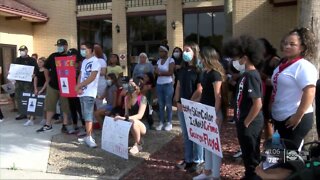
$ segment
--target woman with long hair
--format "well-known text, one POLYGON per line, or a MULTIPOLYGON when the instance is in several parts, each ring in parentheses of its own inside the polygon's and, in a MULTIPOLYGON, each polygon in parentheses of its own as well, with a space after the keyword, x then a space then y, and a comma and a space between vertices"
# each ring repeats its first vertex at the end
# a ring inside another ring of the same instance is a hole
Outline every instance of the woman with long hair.
POLYGON ((130 82, 128 88, 127 94, 125 98, 125 116, 117 116, 116 115, 115 120, 126 120, 132 122, 131 131, 131 133, 134 139, 134 145, 130 148, 129 152, 134 155, 138 153, 142 150, 142 146, 143 142, 141 137, 146 134, 146 127, 142 121, 141 121, 145 116, 145 115, 148 110, 147 100, 145 96, 140 93, 140 89, 134 82, 130 82))
POLYGON ((111 54, 110 57, 109 61, 108 59, 108 64, 106 74, 108 74, 112 73, 116 74, 117 78, 122 77, 123 75, 123 71, 120 65, 119 56, 116 54, 111 54))
MULTIPOLYGON (((201 50, 200 54, 200 58, 204 67, 203 77, 201 82, 202 88, 202 92, 201 96, 200 103, 210 106, 214 107, 216 112, 216 122, 220 131, 223 118, 222 107, 222 96, 226 95, 228 94, 222 94, 222 85, 226 78, 225 71, 220 61, 220 56, 214 48, 210 47, 206 47, 201 50)), ((220 171, 221 163, 222 159, 218 156, 205 148, 205 167, 203 173, 193 178, 194 179, 204 179, 208 178, 219 179, 220 177, 220 171)))
POLYGON ((201 94, 202 88, 200 80, 200 76, 201 72, 197 67, 198 56, 199 52, 199 48, 197 44, 193 42, 186 42, 183 48, 183 61, 181 64, 181 68, 178 74, 177 79, 176 92, 174 98, 174 102, 177 104, 178 116, 179 119, 184 141, 184 160, 180 162, 177 166, 178 168, 187 170, 189 172, 194 172, 199 165, 203 162, 203 147, 189 140, 188 136, 188 132, 182 107, 181 102, 181 98, 187 99, 193 101, 199 101, 199 97, 201 94))

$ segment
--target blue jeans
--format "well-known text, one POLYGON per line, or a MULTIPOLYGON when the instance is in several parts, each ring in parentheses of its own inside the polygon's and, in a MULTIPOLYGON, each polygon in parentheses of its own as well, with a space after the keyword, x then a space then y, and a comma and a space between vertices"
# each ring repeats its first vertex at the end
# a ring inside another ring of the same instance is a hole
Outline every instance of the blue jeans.
POLYGON ((164 111, 166 106, 167 116, 167 122, 170 123, 171 123, 172 117, 172 100, 174 89, 173 90, 173 85, 172 83, 168 83, 166 84, 157 84, 156 88, 157 92, 159 108, 159 118, 161 123, 164 123, 165 121, 165 113, 164 111))
POLYGON ((180 123, 180 124, 182 131, 184 142, 184 154, 185 162, 190 163, 190 162, 201 163, 204 161, 203 155, 204 149, 203 147, 197 144, 190 140, 189 141, 188 134, 186 124, 183 112, 178 111, 178 116, 180 123))
POLYGON ((94 109, 95 98, 87 96, 84 96, 79 98, 80 100, 81 107, 82 113, 82 115, 85 121, 87 122, 91 122, 93 121, 93 117, 94 109))

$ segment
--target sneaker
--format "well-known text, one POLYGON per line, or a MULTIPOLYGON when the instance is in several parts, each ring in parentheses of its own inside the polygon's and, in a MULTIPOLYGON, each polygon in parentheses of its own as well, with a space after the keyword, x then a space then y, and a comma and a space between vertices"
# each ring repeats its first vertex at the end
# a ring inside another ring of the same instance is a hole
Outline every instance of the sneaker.
POLYGON ((163 128, 163 123, 160 123, 156 128, 157 131, 161 131, 163 128))
POLYGON ((238 158, 242 156, 242 151, 240 150, 235 154, 234 153, 233 158, 238 158))
POLYGON ((52 126, 46 125, 44 125, 44 126, 36 131, 36 132, 40 133, 38 132, 47 132, 52 131, 52 126))
POLYGON ((175 167, 182 170, 186 168, 186 166, 187 162, 185 160, 181 160, 181 162, 177 164, 176 165, 175 167))
POLYGON ((61 132, 63 133, 67 133, 68 131, 66 125, 62 125, 61 132))
POLYGON ((34 124, 33 120, 28 120, 25 124, 24 122, 24 126, 33 126, 34 124))
POLYGON ((142 150, 142 146, 136 143, 135 143, 133 147, 129 150, 129 153, 132 155, 134 155, 138 153, 142 150))
POLYGON ((19 120, 27 119, 27 116, 25 115, 19 115, 17 116, 15 116, 17 117, 14 119, 19 120))
POLYGON ((206 173, 201 173, 200 175, 193 177, 193 180, 206 180, 213 179, 213 178, 212 174, 208 175, 204 174, 206 173))
POLYGON ((88 136, 86 136, 82 138, 78 138, 78 142, 81 144, 84 144, 87 137, 88 136))
POLYGON ((68 135, 69 134, 75 134, 76 132, 76 131, 73 125, 70 125, 66 126, 66 127, 68 135))
POLYGON ((45 125, 46 123, 46 119, 42 119, 40 123, 38 124, 42 125, 45 125))
POLYGON ((84 128, 80 128, 79 132, 77 134, 78 137, 81 137, 86 135, 86 132, 84 128))
POLYGON ((92 136, 87 136, 84 140, 84 141, 90 148, 94 148, 97 147, 97 143, 96 145, 94 138, 93 140, 92 136))
POLYGON ((185 168, 187 172, 191 173, 198 172, 196 173, 201 173, 203 171, 204 167, 204 163, 198 163, 192 162, 194 163, 187 163, 186 168, 185 168))
POLYGON ((3 119, 0 119, 0 123, 3 122, 3 119))
POLYGON ((232 119, 227 122, 230 124, 235 124, 236 123, 235 120, 232 119))
POLYGON ((165 127, 164 126, 165 131, 171 131, 172 129, 172 124, 171 123, 167 123, 165 127))

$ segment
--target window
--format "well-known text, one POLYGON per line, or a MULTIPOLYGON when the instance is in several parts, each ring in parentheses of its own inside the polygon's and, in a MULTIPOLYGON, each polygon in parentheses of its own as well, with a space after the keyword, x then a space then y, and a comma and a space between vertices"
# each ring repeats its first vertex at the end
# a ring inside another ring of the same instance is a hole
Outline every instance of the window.
POLYGON ((222 12, 208 12, 206 13, 200 13, 184 14, 184 40, 187 41, 193 41, 199 44, 200 47, 207 46, 213 46, 219 49, 222 47, 223 34, 225 30, 225 20, 224 13, 222 12))

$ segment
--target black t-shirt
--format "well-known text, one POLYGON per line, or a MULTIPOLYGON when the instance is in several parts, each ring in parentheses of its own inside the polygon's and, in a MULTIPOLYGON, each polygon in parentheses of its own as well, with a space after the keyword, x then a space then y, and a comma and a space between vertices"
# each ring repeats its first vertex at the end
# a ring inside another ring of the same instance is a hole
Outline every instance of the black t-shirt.
MULTIPOLYGON (((256 70, 250 70, 252 71, 247 71, 243 73, 241 77, 239 79, 237 85, 236 95, 235 99, 236 99, 235 107, 234 116, 237 120, 244 121, 244 120, 247 116, 253 104, 252 98, 262 98, 262 83, 260 75, 258 71, 256 70)), ((261 117, 263 115, 262 114, 261 110, 257 117, 261 117)))
POLYGON ((200 73, 198 72, 197 71, 195 67, 191 67, 191 66, 189 67, 185 67, 181 68, 178 74, 178 79, 180 83, 180 98, 184 98, 190 100, 194 92, 196 91, 197 87, 197 86, 200 82, 200 73))
MULTIPOLYGON (((24 58, 20 57, 16 58, 16 60, 12 63, 22 65, 34 66, 34 74, 37 75, 39 71, 39 68, 35 59, 29 56, 25 57, 22 57, 24 58)), ((19 82, 24 82, 22 81, 16 81, 19 82)))
POLYGON ((201 84, 203 89, 202 92, 200 103, 215 107, 215 99, 213 83, 217 81, 222 81, 222 77, 220 73, 214 70, 212 70, 208 72, 207 71, 203 72, 202 77, 201 84))
POLYGON ((43 87, 45 83, 45 78, 44 71, 39 71, 37 75, 36 74, 38 82, 37 83, 37 87, 43 87))
POLYGON ((52 53, 48 58, 44 65, 44 68, 48 69, 49 73, 50 81, 49 80, 49 85, 53 88, 57 90, 59 90, 58 79, 57 74, 55 61, 55 57, 59 57, 68 56, 67 54, 63 54, 59 53, 55 52, 57 53, 52 53))

